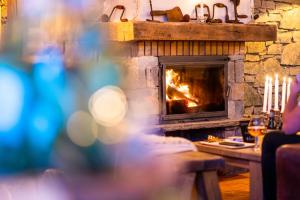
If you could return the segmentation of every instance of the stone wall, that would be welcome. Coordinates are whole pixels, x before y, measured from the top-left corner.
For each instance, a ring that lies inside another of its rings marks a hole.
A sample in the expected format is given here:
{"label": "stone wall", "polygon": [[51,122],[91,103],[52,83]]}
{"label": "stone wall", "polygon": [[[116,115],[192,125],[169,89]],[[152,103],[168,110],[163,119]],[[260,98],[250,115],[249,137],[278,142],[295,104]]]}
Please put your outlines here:
{"label": "stone wall", "polygon": [[294,76],[300,72],[300,0],[255,0],[255,11],[260,17],[255,21],[258,23],[277,24],[278,28],[278,37],[277,41],[272,42],[252,43],[246,43],[245,52],[246,50],[244,71],[245,75],[244,77],[245,81],[245,114],[251,114],[252,110],[257,113],[262,110],[264,80],[267,74],[274,76],[275,73],[278,73],[280,78],[280,83],[282,83],[282,76]]}

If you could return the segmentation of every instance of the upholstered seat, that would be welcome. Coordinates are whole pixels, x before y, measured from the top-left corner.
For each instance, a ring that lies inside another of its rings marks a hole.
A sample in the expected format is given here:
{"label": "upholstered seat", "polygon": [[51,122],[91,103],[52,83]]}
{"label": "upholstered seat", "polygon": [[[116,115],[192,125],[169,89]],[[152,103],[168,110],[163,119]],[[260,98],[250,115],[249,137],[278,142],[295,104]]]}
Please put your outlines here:
{"label": "upholstered seat", "polygon": [[294,144],[290,145],[285,145],[281,147],[277,150],[276,159],[277,163],[277,194],[278,200],[284,200],[299,199],[300,195],[300,144]]}

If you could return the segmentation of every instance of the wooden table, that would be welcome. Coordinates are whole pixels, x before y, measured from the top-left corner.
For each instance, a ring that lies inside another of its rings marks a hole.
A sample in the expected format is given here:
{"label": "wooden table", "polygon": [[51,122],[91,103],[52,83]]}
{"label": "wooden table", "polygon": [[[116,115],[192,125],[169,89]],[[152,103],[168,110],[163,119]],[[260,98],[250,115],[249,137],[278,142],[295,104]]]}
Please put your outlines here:
{"label": "wooden table", "polygon": [[183,198],[178,199],[191,199],[189,195],[191,195],[192,191],[192,187],[196,184],[197,196],[199,200],[221,200],[221,194],[218,181],[217,170],[224,168],[225,161],[222,157],[201,152],[194,152],[186,152],[168,155],[166,157],[172,157],[181,162],[184,166],[180,169],[182,174],[190,175],[189,182],[184,184],[191,186],[189,187],[185,187],[186,192],[184,192]]}
{"label": "wooden table", "polygon": [[216,155],[222,156],[225,160],[226,164],[228,164],[232,166],[235,166],[244,168],[249,169],[250,175],[250,199],[253,200],[259,200],[263,199],[262,182],[261,159],[261,152],[255,152],[252,148],[236,149],[231,149],[222,147],[205,145],[198,142],[195,143],[195,144],[200,152],[204,152]]}

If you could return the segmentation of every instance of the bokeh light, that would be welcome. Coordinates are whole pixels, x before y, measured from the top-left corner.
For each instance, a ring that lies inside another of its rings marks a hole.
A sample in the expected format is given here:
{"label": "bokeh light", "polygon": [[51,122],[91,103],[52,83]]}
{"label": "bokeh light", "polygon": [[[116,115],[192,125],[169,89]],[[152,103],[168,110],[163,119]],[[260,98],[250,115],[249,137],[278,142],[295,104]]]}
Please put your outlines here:
{"label": "bokeh light", "polygon": [[23,141],[24,137],[23,126],[26,124],[27,116],[26,116],[30,110],[29,107],[31,103],[32,99],[32,88],[31,83],[27,74],[23,71],[18,69],[10,64],[0,61],[0,113],[1,111],[0,120],[0,147],[6,146],[15,147],[19,147]]}
{"label": "bokeh light", "polygon": [[104,127],[98,124],[97,123],[93,125],[93,131],[95,135],[97,135],[98,140],[103,143],[106,144],[119,144],[127,140],[129,135],[128,133],[129,127],[128,128],[129,125],[127,121],[122,121],[122,122],[115,126],[111,127]]}
{"label": "bokeh light", "polygon": [[96,122],[103,126],[107,127],[111,127],[116,125],[121,122],[124,118],[127,112],[128,106],[126,97],[124,93],[120,88],[113,86],[107,86],[100,89],[95,93],[94,93],[90,99],[89,104],[89,109]]}
{"label": "bokeh light", "polygon": [[0,131],[7,131],[12,129],[17,124],[20,119],[22,112],[24,100],[25,92],[24,84],[22,80],[18,74],[11,70],[6,68],[0,67],[0,92],[1,100],[0,109],[1,113],[0,118]]}
{"label": "bokeh light", "polygon": [[74,113],[73,113],[69,119],[68,118],[67,127],[67,132],[68,136],[73,143],[79,146],[83,147],[87,147],[91,145],[95,142],[97,137],[92,130],[93,128],[93,124],[95,123],[93,119],[90,115],[89,113],[82,111],[78,111]]}

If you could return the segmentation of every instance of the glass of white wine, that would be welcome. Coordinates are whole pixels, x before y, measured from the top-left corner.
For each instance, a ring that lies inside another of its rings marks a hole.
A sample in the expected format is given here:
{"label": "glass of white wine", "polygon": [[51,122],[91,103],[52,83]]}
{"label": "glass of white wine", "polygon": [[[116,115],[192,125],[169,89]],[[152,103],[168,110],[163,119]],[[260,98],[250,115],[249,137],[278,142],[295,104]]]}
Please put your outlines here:
{"label": "glass of white wine", "polygon": [[264,116],[258,115],[253,115],[250,120],[250,121],[248,125],[248,133],[254,137],[255,138],[255,142],[254,151],[260,151],[260,146],[259,137],[262,137],[266,132],[265,120]]}

